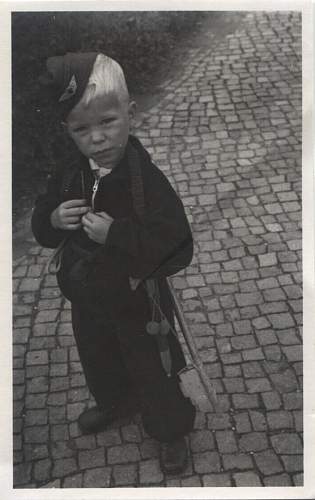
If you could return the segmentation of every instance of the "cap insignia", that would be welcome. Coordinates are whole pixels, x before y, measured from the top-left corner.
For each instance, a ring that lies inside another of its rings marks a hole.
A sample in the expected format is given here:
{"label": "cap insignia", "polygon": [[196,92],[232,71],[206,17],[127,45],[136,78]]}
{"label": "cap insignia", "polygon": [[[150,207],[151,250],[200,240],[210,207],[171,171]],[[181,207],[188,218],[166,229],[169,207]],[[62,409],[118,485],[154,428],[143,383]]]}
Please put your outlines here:
{"label": "cap insignia", "polygon": [[68,86],[64,92],[59,99],[59,102],[62,102],[69,99],[69,98],[73,97],[76,92],[77,88],[77,84],[76,79],[74,74],[71,78],[71,79]]}

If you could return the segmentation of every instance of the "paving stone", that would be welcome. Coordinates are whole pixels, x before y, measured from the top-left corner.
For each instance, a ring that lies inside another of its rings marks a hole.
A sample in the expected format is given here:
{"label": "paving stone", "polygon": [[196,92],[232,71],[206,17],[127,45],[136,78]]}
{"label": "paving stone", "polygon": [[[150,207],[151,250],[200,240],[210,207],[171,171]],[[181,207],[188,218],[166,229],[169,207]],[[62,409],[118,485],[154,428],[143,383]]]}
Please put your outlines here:
{"label": "paving stone", "polygon": [[231,324],[229,323],[223,323],[216,326],[216,332],[218,337],[229,337],[233,335],[233,329]]}
{"label": "paving stone", "polygon": [[224,366],[224,373],[227,378],[229,378],[238,377],[242,375],[241,367],[236,365],[231,365],[229,366]]}
{"label": "paving stone", "polygon": [[19,287],[19,292],[30,292],[39,290],[41,283],[40,279],[36,278],[23,278]]}
{"label": "paving stone", "polygon": [[274,411],[268,413],[267,418],[268,424],[271,430],[276,430],[290,428],[292,427],[293,423],[292,415],[288,412],[284,411]]}
{"label": "paving stone", "polygon": [[303,471],[303,465],[304,467],[303,460],[303,456],[304,455],[301,454],[297,455],[281,455],[281,459],[284,465],[286,472],[290,473]]}
{"label": "paving stone", "polygon": [[76,474],[68,477],[64,479],[62,486],[64,488],[82,488],[83,484],[83,476],[80,472],[80,474]]}
{"label": "paving stone", "polygon": [[99,433],[98,433],[96,437],[98,446],[102,446],[109,447],[121,444],[121,437],[119,431],[119,429],[108,429]]}
{"label": "paving stone", "polygon": [[14,345],[13,348],[13,357],[16,358],[24,358],[26,350],[26,347],[23,345]]}
{"label": "paving stone", "polygon": [[220,472],[221,467],[219,454],[216,452],[208,451],[206,452],[193,454],[193,464],[195,472],[199,474],[204,474],[210,472]]}
{"label": "paving stone", "polygon": [[31,479],[31,464],[27,464],[24,463],[16,465],[13,468],[13,483],[15,487],[21,486],[29,483]]}
{"label": "paving stone", "polygon": [[26,275],[28,267],[26,266],[19,266],[17,267],[16,267],[13,273],[13,277],[17,278],[24,277]]}
{"label": "paving stone", "polygon": [[241,451],[249,452],[253,452],[257,451],[264,450],[268,447],[268,443],[266,435],[266,433],[262,432],[250,432],[252,433],[244,434],[242,435],[239,440],[239,446]]}
{"label": "paving stone", "polygon": [[14,344],[25,344],[28,342],[30,334],[30,329],[28,328],[15,328],[13,332],[13,340]]}
{"label": "paving stone", "polygon": [[21,451],[14,451],[13,449],[13,464],[14,466],[22,463],[23,461],[23,452]]}
{"label": "paving stone", "polygon": [[254,349],[248,349],[243,351],[242,354],[244,361],[251,361],[264,359],[264,355],[262,349],[259,347],[258,347]]}
{"label": "paving stone", "polygon": [[224,470],[235,470],[233,469],[240,470],[249,469],[253,467],[253,462],[251,456],[250,456],[246,454],[239,453],[235,453],[237,454],[232,454],[222,455],[223,465]]}
{"label": "paving stone", "polygon": [[58,424],[54,425],[50,425],[50,434],[52,441],[64,441],[69,439],[69,432],[68,425],[66,424]]}
{"label": "paving stone", "polygon": [[207,427],[206,414],[197,410],[196,412],[194,424],[194,429],[197,430],[203,430]]}
{"label": "paving stone", "polygon": [[208,428],[212,430],[227,429],[231,428],[231,423],[229,414],[225,413],[216,413],[214,414],[208,414],[207,417],[207,424]]}
{"label": "paving stone", "polygon": [[270,375],[271,380],[277,390],[282,393],[295,391],[298,387],[298,383],[296,377],[294,373],[291,369],[288,369],[281,373],[274,373]]}
{"label": "paving stone", "polygon": [[44,425],[48,423],[48,413],[47,409],[36,409],[32,410],[27,410],[25,413],[25,426]]}
{"label": "paving stone", "polygon": [[123,463],[139,461],[140,459],[140,455],[138,447],[134,444],[127,444],[119,446],[115,446],[108,449],[107,456],[108,463],[111,464]]}
{"label": "paving stone", "polygon": [[303,411],[295,411],[293,412],[294,420],[294,426],[295,430],[299,432],[303,432]]}
{"label": "paving stone", "polygon": [[263,350],[265,355],[265,359],[268,361],[271,361],[280,362],[280,361],[282,357],[283,356],[282,351],[278,345],[267,345],[269,346],[265,346]]}
{"label": "paving stone", "polygon": [[281,313],[277,314],[271,314],[267,317],[271,323],[273,328],[276,329],[283,329],[292,327],[296,324],[295,323],[290,313]]}
{"label": "paving stone", "polygon": [[75,453],[73,448],[71,444],[71,442],[61,441],[56,441],[51,443],[51,455],[54,459],[58,459],[65,458],[73,457]]}
{"label": "paving stone", "polygon": [[237,451],[237,444],[235,438],[235,436],[232,430],[218,430],[215,435],[218,447],[220,453],[233,453]]}
{"label": "paving stone", "polygon": [[54,321],[53,323],[47,323],[35,324],[32,330],[34,336],[44,337],[49,336],[55,336],[57,327],[57,325]]}
{"label": "paving stone", "polygon": [[[49,374],[48,369],[48,365],[36,365],[34,366],[26,367],[26,369],[25,374],[27,379],[31,379],[34,380],[43,377],[47,378],[48,374]],[[27,386],[30,387],[30,385],[28,382]]]}
{"label": "paving stone", "polygon": [[102,488],[110,486],[111,476],[111,468],[105,467],[100,468],[95,468],[85,471],[83,477],[83,487],[88,488]]}
{"label": "paving stone", "polygon": [[139,470],[140,484],[160,483],[163,479],[164,477],[160,469],[160,467],[159,460],[148,460],[140,462],[139,466]]}
{"label": "paving stone", "polygon": [[67,393],[65,392],[59,392],[57,393],[52,393],[48,395],[47,402],[48,405],[57,406],[63,406],[66,404],[67,398]]}
{"label": "paving stone", "polygon": [[232,416],[234,420],[237,433],[246,433],[251,431],[251,424],[247,413],[238,413]]}
{"label": "paving stone", "polygon": [[263,290],[263,294],[265,301],[269,302],[285,300],[286,298],[284,293],[281,288],[271,288],[273,289],[268,289],[264,291]]}
{"label": "paving stone", "polygon": [[254,459],[260,472],[264,475],[269,475],[278,473],[283,471],[283,468],[277,455],[271,450],[267,450],[262,452],[254,454]]}
{"label": "paving stone", "polygon": [[225,388],[228,393],[236,393],[241,392],[239,393],[245,392],[245,388],[244,383],[242,378],[233,378],[229,379],[223,379],[224,384]]}
{"label": "paving stone", "polygon": [[252,426],[254,431],[265,431],[267,428],[267,423],[266,418],[263,412],[261,411],[250,411],[249,413]]}
{"label": "paving stone", "polygon": [[262,486],[261,480],[260,479],[258,475],[254,472],[240,472],[238,473],[234,473],[233,476],[236,486],[241,487],[250,487]]}
{"label": "paving stone", "polygon": [[273,476],[264,478],[263,480],[264,486],[274,487],[278,487],[283,486],[283,487],[288,486],[292,486],[292,483],[289,475],[285,473],[281,474],[277,474]]}
{"label": "paving stone", "polygon": [[232,396],[233,406],[237,409],[244,409],[255,408],[259,406],[257,395],[253,394],[235,394]]}
{"label": "paving stone", "polygon": [[24,431],[24,438],[26,443],[42,444],[47,442],[48,438],[49,429],[47,425],[42,425],[44,426],[39,426],[27,427]]}
{"label": "paving stone", "polygon": [[54,377],[59,376],[66,376],[68,373],[68,365],[66,364],[59,363],[55,364],[51,364],[50,367],[50,376]]}
{"label": "paving stone", "polygon": [[239,307],[249,306],[254,305],[258,305],[262,303],[263,299],[262,295],[258,292],[253,292],[255,293],[249,293],[237,294],[236,293],[235,298]]}
{"label": "paving stone", "polygon": [[263,393],[262,392],[262,397],[264,405],[265,406],[267,410],[276,409],[280,408],[282,404],[280,397],[278,393],[274,391]]}
{"label": "paving stone", "polygon": [[214,449],[214,441],[212,433],[208,430],[200,430],[202,431],[197,431],[190,434],[190,447],[192,452],[200,452]]}
{"label": "paving stone", "polygon": [[299,345],[294,345],[286,347],[282,347],[284,348],[282,349],[286,356],[289,362],[302,361],[303,359],[303,350],[302,345],[298,344]]}
{"label": "paving stone", "polygon": [[13,450],[16,451],[22,450],[22,439],[20,435],[14,435],[13,438]]}
{"label": "paving stone", "polygon": [[271,436],[272,445],[274,449],[277,454],[286,454],[291,455],[289,454],[295,455],[303,452],[303,448],[302,443],[298,435],[294,433],[284,433],[280,434]]}
{"label": "paving stone", "polygon": [[44,481],[48,481],[50,478],[50,471],[52,466],[52,462],[48,459],[43,459],[45,460],[41,460],[37,461],[34,465],[33,474],[34,479],[41,482]]}
{"label": "paving stone", "polygon": [[286,410],[299,409],[303,407],[303,396],[302,392],[293,392],[291,393],[285,394],[283,395],[284,407]]}
{"label": "paving stone", "polygon": [[73,473],[77,471],[77,466],[75,460],[72,458],[63,458],[65,459],[55,460],[52,472],[52,477],[57,478],[59,478]]}
{"label": "paving stone", "polygon": [[129,485],[135,485],[137,482],[137,468],[136,464],[131,464],[129,465],[115,465],[113,468],[113,475],[115,483],[115,486],[121,486],[121,487]]}
{"label": "paving stone", "polygon": [[[79,403],[72,403],[67,405],[67,410],[66,415],[67,413],[67,418],[71,421],[77,420],[80,414],[84,411],[85,407],[85,403]],[[67,387],[67,383],[62,383],[58,388],[62,389]],[[59,390],[56,387],[55,390]]]}
{"label": "paving stone", "polygon": [[166,479],[165,486],[168,487],[179,487],[181,486],[181,482],[180,479],[168,479],[167,481]]}
{"label": "paving stone", "polygon": [[181,486],[184,487],[198,487],[202,486],[202,481],[200,477],[196,475],[186,478],[181,480]]}
{"label": "paving stone", "polygon": [[277,279],[273,277],[268,278],[262,279],[257,281],[258,288],[261,290],[265,290],[274,288],[278,288],[279,286]]}
{"label": "paving stone", "polygon": [[256,361],[252,361],[250,362],[242,363],[242,370],[245,378],[263,377],[265,374],[261,366],[261,364]]}
{"label": "paving stone", "polygon": [[46,365],[48,362],[48,356],[46,351],[30,351],[32,352],[28,352],[26,357],[26,361],[28,365],[42,365],[42,364]]}
{"label": "paving stone", "polygon": [[[252,329],[251,322],[248,320],[242,320],[240,321],[234,321],[233,326],[234,330],[237,335],[248,336],[247,339],[249,338],[249,335],[247,335],[252,333]],[[240,338],[241,339],[234,339],[234,341],[244,342],[245,344],[245,340]],[[253,345],[249,345],[246,347],[253,347]],[[250,342],[255,345],[253,341],[254,339]]]}
{"label": "paving stone", "polygon": [[40,323],[44,323],[55,322],[59,313],[59,310],[44,310],[38,312],[35,318],[35,322],[36,324]]}
{"label": "paving stone", "polygon": [[269,391],[271,390],[271,386],[269,381],[268,378],[254,378],[252,379],[246,379],[246,383],[247,389],[249,393],[264,392]]}
{"label": "paving stone", "polygon": [[[32,310],[30,306],[24,305],[15,305],[14,307],[13,314],[15,318],[18,316],[26,316],[30,317],[32,313]],[[29,326],[27,320],[25,321],[23,320],[18,322],[16,321],[14,326]]]}

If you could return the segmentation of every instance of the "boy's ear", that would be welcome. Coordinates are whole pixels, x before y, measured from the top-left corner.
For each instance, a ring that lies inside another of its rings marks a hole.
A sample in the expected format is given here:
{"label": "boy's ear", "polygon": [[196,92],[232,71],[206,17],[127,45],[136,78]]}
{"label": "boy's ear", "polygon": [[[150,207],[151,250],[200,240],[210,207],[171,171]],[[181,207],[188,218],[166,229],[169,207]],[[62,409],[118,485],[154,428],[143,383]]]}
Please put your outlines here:
{"label": "boy's ear", "polygon": [[128,109],[129,118],[131,119],[135,118],[136,113],[137,109],[137,105],[135,101],[130,101]]}

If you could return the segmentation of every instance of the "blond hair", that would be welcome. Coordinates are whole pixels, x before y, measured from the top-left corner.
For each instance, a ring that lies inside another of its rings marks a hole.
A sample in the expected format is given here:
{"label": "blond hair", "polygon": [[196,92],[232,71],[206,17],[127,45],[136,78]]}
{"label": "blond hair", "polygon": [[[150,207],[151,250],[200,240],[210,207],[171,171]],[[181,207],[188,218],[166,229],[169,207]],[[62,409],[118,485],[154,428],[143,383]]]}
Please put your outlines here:
{"label": "blond hair", "polygon": [[124,73],[120,65],[116,61],[105,55],[100,53],[98,54],[94,63],[92,72],[89,78],[88,84],[80,101],[83,105],[88,105],[94,98],[103,96],[113,94],[122,102],[129,102],[129,95]]}

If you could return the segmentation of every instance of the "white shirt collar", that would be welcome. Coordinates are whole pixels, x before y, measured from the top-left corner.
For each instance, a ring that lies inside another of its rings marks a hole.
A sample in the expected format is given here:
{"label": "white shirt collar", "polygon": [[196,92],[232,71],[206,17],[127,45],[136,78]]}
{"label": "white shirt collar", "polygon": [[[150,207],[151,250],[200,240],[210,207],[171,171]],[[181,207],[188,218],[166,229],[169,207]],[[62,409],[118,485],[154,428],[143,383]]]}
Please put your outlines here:
{"label": "white shirt collar", "polygon": [[109,169],[107,169],[103,167],[101,167],[91,158],[89,158],[89,161],[90,167],[93,173],[98,177],[102,177],[107,175],[112,171]]}

